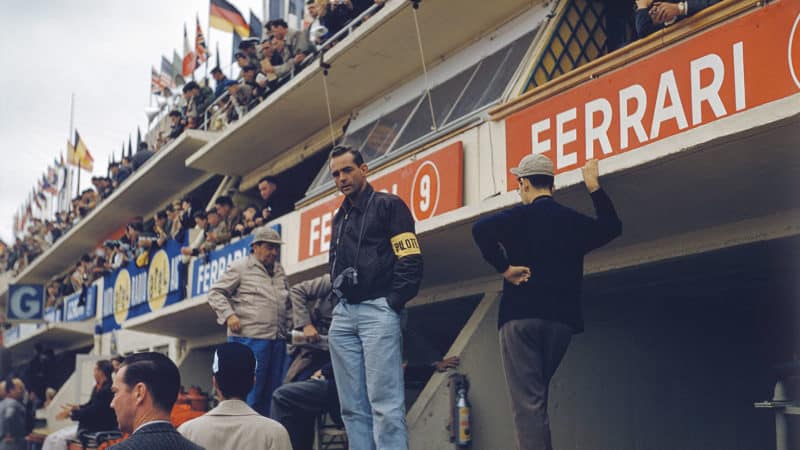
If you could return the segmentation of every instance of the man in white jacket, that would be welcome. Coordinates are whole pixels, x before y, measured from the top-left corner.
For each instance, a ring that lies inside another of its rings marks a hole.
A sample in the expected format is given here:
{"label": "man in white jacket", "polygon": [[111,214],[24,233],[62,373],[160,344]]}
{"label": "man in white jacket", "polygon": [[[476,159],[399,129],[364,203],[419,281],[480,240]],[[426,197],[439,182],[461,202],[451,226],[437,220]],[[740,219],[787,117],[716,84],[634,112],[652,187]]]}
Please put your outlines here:
{"label": "man in white jacket", "polygon": [[289,436],[285,428],[276,421],[262,416],[246,404],[243,400],[253,386],[256,362],[251,350],[243,344],[232,342],[220,345],[215,351],[212,368],[212,384],[220,400],[218,406],[202,416],[182,424],[178,430],[184,437],[208,450],[222,449],[255,450],[292,450]]}

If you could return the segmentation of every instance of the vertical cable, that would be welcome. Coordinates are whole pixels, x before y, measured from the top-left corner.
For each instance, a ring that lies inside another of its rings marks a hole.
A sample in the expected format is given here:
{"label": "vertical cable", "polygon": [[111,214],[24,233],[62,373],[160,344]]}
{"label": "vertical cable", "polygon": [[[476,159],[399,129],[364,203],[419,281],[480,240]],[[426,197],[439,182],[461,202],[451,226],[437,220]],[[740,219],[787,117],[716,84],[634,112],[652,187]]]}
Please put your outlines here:
{"label": "vertical cable", "polygon": [[430,84],[425,60],[422,39],[418,19],[417,11],[419,4],[416,0],[413,7],[413,14],[416,30],[417,37],[421,59],[424,74],[426,89],[426,93],[430,110],[433,129],[435,132],[438,128],[436,121],[430,88]]}
{"label": "vertical cable", "polygon": [[325,64],[323,67],[323,84],[328,116],[329,122],[329,127],[331,138],[331,145],[335,147],[335,134],[333,124],[331,107],[328,88],[327,83],[328,70],[329,66]]}

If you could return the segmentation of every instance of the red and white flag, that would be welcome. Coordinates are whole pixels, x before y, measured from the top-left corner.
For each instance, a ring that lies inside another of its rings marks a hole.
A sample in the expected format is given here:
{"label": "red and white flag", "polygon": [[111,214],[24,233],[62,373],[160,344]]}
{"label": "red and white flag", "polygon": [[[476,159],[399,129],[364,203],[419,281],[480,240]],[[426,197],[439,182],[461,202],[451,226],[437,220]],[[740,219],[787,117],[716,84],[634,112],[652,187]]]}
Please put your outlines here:
{"label": "red and white flag", "polygon": [[196,55],[198,64],[206,62],[208,58],[208,52],[202,29],[200,25],[199,19],[196,15],[196,28],[195,51]]}
{"label": "red and white flag", "polygon": [[196,67],[196,56],[192,48],[189,43],[187,29],[184,23],[184,50],[182,71],[182,75],[185,77],[191,76]]}

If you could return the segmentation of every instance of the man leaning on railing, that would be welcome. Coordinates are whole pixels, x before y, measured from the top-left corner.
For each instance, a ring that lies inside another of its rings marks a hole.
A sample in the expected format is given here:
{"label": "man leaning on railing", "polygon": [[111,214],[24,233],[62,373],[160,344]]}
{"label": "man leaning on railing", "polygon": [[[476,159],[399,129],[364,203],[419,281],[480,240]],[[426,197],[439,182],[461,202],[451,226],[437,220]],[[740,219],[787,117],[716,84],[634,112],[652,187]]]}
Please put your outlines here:
{"label": "man leaning on railing", "polygon": [[678,21],[720,1],[721,0],[687,0],[683,1],[673,0],[664,0],[660,1],[646,0],[636,0],[636,4],[635,25],[638,38],[642,38],[651,34]]}

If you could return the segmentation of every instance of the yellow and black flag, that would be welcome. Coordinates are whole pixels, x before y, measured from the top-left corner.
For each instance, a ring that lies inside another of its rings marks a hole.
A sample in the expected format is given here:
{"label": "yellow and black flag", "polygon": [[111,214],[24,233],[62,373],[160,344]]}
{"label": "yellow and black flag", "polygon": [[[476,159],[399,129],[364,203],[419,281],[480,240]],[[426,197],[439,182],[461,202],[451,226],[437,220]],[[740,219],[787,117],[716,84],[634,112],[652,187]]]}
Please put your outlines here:
{"label": "yellow and black flag", "polygon": [[93,171],[93,158],[86,145],[82,140],[77,130],[76,129],[74,143],[67,142],[67,163],[89,171]]}

